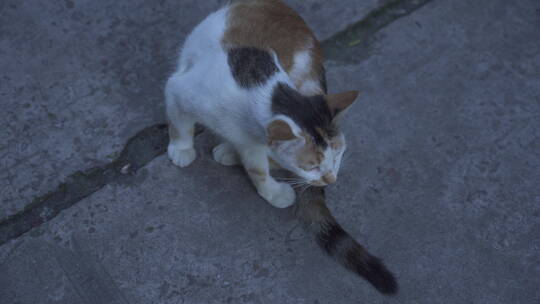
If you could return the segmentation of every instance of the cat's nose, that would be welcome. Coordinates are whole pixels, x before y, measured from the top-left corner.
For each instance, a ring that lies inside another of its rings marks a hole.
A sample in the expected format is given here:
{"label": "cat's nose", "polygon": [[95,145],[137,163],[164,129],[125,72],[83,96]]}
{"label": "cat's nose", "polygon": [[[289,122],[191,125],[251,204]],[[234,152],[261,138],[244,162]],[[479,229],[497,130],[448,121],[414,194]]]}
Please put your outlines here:
{"label": "cat's nose", "polygon": [[322,178],[323,181],[327,184],[331,184],[336,182],[337,178],[333,173],[326,173]]}

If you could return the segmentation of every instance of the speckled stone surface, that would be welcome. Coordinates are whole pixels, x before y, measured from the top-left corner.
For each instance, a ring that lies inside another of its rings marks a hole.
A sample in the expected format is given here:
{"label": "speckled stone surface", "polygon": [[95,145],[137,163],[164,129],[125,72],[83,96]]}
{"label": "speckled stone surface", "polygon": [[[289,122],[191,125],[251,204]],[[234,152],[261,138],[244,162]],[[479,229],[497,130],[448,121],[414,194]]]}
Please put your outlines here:
{"label": "speckled stone surface", "polygon": [[[410,15],[393,22],[375,35],[366,54],[365,45],[357,45],[363,56],[353,63],[328,62],[330,92],[358,88],[364,93],[343,124],[350,146],[337,184],[327,188],[329,205],[342,225],[395,273],[402,288],[397,296],[389,298],[378,294],[372,287],[325,257],[295,220],[290,210],[274,209],[259,198],[240,168],[225,168],[212,161],[210,152],[217,139],[205,132],[196,140],[199,159],[187,169],[175,168],[165,155],[155,159],[128,181],[114,182],[62,212],[59,216],[0,247],[0,298],[2,303],[348,303],[515,303],[536,304],[540,299],[540,153],[540,8],[538,1],[466,0],[447,1],[435,0]],[[139,129],[163,120],[160,88],[172,64],[178,42],[203,16],[220,5],[219,1],[164,1],[151,4],[141,1],[68,1],[34,2],[2,1],[0,5],[0,95],[4,111],[0,115],[6,132],[0,132],[2,206],[0,217],[16,212],[35,196],[50,190],[72,172],[109,161]],[[307,19],[319,20],[314,10],[306,9]]]}
{"label": "speckled stone surface", "polygon": [[353,21],[359,20],[368,14],[372,10],[390,1],[388,0],[346,0],[332,1],[310,0],[294,1],[296,0],[285,0],[288,4],[302,15],[306,22],[314,31],[319,39],[325,39],[338,31],[344,30]]}

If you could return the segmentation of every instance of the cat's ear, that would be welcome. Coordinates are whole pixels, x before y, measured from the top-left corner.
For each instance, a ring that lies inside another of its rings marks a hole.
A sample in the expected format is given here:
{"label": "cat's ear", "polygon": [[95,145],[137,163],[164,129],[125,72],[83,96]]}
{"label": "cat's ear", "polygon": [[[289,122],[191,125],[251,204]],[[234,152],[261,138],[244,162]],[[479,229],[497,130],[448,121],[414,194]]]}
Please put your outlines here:
{"label": "cat's ear", "polygon": [[270,121],[266,128],[268,141],[285,141],[292,140],[297,138],[300,132],[299,128],[292,120],[285,116],[280,115]]}
{"label": "cat's ear", "polygon": [[326,98],[329,106],[334,116],[336,116],[341,113],[348,109],[356,100],[360,93],[359,91],[349,91],[347,92],[327,95]]}

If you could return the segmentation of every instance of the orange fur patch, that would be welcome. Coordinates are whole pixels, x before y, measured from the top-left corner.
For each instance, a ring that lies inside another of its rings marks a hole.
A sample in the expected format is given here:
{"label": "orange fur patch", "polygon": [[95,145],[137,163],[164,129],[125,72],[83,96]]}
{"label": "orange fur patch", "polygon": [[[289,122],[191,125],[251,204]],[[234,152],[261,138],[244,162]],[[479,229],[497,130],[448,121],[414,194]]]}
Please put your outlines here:
{"label": "orange fur patch", "polygon": [[306,139],[306,143],[303,149],[301,149],[297,156],[297,163],[299,167],[305,170],[311,167],[319,165],[323,161],[324,157],[322,153],[314,142],[310,136],[305,133],[301,135]]}
{"label": "orange fur patch", "polygon": [[268,139],[270,142],[275,141],[291,140],[295,138],[295,136],[289,125],[285,122],[281,120],[275,120],[267,127]]}
{"label": "orange fur patch", "polygon": [[227,29],[222,41],[225,48],[242,47],[254,47],[265,50],[271,50],[275,51],[283,68],[289,74],[294,66],[294,57],[296,52],[311,50],[312,67],[306,78],[298,82],[302,83],[307,80],[318,81],[323,73],[323,57],[320,44],[307,24],[295,11],[279,0],[254,0],[250,1],[242,0],[236,2],[231,6]]}
{"label": "orange fur patch", "polygon": [[328,173],[323,176],[322,181],[326,183],[326,184],[330,184],[335,183],[337,179],[336,176],[331,173]]}
{"label": "orange fur patch", "polygon": [[331,141],[330,145],[332,149],[337,150],[341,149],[343,145],[343,141],[341,139],[336,137]]}
{"label": "orange fur patch", "polygon": [[252,178],[257,180],[257,182],[264,182],[266,179],[267,175],[265,171],[261,169],[255,168],[251,168],[253,169],[247,169],[248,173]]}

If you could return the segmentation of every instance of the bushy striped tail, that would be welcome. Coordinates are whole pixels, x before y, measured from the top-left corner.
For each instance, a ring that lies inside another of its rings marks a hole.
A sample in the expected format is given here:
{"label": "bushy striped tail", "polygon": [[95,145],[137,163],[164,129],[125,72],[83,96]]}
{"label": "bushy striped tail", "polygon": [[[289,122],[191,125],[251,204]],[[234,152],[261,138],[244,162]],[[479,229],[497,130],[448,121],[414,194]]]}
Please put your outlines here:
{"label": "bushy striped tail", "polygon": [[380,259],[372,255],[352,238],[336,221],[327,207],[325,203],[324,188],[319,188],[311,187],[298,197],[296,207],[296,215],[315,236],[316,242],[327,254],[335,259],[346,268],[356,273],[364,278],[383,294],[393,294],[397,293],[398,287],[397,283],[393,275],[385,266]]}

